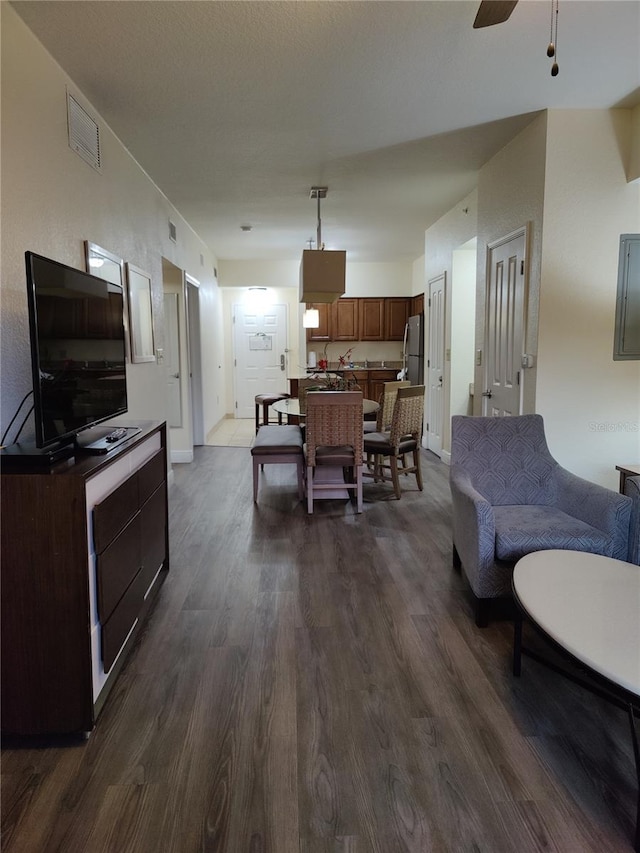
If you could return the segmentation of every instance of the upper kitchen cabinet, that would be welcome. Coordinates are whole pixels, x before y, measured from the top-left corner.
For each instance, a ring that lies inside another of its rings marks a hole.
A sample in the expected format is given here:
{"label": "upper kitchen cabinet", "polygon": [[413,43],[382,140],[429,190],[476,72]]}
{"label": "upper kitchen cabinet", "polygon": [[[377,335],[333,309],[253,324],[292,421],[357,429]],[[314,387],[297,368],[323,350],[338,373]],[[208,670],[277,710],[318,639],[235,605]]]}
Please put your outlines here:
{"label": "upper kitchen cabinet", "polygon": [[411,299],[406,297],[391,297],[385,299],[385,333],[384,340],[391,341],[403,341],[406,324],[409,316],[409,312],[411,305]]}
{"label": "upper kitchen cabinet", "polygon": [[319,328],[306,328],[306,338],[307,342],[325,342],[333,340],[332,333],[332,311],[333,305],[330,303],[306,303],[306,309],[317,309],[319,313]]}
{"label": "upper kitchen cabinet", "polygon": [[424,294],[420,294],[411,298],[410,316],[415,316],[424,313]]}
{"label": "upper kitchen cabinet", "polygon": [[386,300],[383,298],[364,298],[360,300],[360,341],[381,341],[385,340],[385,304]]}
{"label": "upper kitchen cabinet", "polygon": [[349,298],[341,297],[336,302],[331,305],[332,311],[332,340],[337,341],[355,341],[359,340],[359,304],[362,300],[355,298]]}
{"label": "upper kitchen cabinet", "polygon": [[306,307],[318,309],[319,315],[319,328],[306,330],[306,342],[353,341],[403,341],[405,327],[412,304],[411,297],[384,297],[356,298],[342,297],[333,303],[307,303]]}

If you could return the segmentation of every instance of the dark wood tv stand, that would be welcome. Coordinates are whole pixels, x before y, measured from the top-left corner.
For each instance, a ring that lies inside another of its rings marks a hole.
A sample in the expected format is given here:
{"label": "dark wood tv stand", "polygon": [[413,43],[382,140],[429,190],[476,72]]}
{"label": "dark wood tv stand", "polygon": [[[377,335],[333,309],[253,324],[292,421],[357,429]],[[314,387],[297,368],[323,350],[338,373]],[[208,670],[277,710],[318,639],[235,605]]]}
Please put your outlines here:
{"label": "dark wood tv stand", "polygon": [[166,424],[159,422],[136,422],[142,431],[107,455],[77,456],[46,469],[2,472],[0,487],[2,563],[1,606],[2,731],[6,734],[27,735],[90,732],[169,569],[167,485]]}

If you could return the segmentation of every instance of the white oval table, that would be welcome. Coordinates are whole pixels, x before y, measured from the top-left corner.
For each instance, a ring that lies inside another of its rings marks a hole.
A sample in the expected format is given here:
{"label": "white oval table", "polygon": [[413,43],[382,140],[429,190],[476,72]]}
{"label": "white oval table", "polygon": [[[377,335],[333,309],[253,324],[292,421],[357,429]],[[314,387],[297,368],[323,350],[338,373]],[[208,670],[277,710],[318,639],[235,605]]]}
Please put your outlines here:
{"label": "white oval table", "polygon": [[[514,569],[512,584],[519,615],[515,620],[513,666],[514,675],[519,676],[521,671],[521,655],[526,654],[625,710],[629,714],[638,781],[638,796],[635,838],[635,850],[640,852],[640,753],[634,717],[640,716],[640,567],[630,563],[590,553],[561,550],[548,550],[531,553],[520,559]],[[586,682],[522,644],[523,618],[533,624],[552,645],[594,676],[595,684]]]}

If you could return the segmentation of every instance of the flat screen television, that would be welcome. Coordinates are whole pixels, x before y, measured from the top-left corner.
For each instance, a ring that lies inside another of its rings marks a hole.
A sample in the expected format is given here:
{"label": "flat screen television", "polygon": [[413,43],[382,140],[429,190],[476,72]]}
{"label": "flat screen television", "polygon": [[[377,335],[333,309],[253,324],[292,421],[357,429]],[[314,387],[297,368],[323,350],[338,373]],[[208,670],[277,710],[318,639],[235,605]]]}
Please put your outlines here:
{"label": "flat screen television", "polygon": [[[104,421],[127,412],[126,345],[124,322],[124,296],[122,286],[28,251],[25,255],[26,266],[35,421],[35,442],[38,449],[80,442],[79,435]],[[95,452],[105,452],[109,447],[99,442]],[[92,450],[88,441],[84,449]]]}

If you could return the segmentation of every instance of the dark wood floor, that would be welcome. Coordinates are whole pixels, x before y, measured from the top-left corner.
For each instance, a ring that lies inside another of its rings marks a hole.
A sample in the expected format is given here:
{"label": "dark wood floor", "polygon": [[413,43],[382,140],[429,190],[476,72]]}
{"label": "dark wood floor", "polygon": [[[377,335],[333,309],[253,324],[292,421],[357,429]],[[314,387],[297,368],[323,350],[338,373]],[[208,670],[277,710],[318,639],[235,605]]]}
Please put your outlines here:
{"label": "dark wood floor", "polygon": [[463,580],[451,567],[450,502],[446,466],[424,452],[424,494],[407,478],[401,502],[383,499],[388,487],[365,486],[365,513],[356,516],[352,504],[320,502],[313,517],[296,501],[293,466],[266,466],[257,507],[252,504],[250,455],[248,449],[202,447],[191,464],[176,466],[170,497],[172,567],[153,614],[87,742],[2,751],[2,850],[6,853],[148,853],[214,851],[229,853],[391,853],[395,851],[554,851],[572,853],[631,850],[636,797],[635,773],[627,721],[622,713],[526,658],[520,681],[510,675],[511,627],[506,622],[475,628]]}

